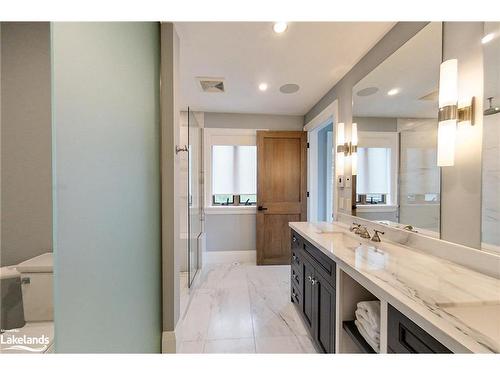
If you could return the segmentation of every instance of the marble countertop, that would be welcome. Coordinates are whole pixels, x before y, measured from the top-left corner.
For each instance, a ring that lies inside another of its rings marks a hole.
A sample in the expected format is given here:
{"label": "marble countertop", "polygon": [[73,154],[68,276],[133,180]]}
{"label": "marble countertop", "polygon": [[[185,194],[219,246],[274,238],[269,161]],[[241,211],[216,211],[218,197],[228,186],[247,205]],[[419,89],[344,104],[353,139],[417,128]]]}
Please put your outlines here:
{"label": "marble countertop", "polygon": [[390,303],[455,352],[500,353],[500,280],[480,273],[446,260],[383,239],[380,244],[365,240],[349,232],[344,224],[293,222],[289,226],[335,261],[339,267],[352,276],[377,297]]}

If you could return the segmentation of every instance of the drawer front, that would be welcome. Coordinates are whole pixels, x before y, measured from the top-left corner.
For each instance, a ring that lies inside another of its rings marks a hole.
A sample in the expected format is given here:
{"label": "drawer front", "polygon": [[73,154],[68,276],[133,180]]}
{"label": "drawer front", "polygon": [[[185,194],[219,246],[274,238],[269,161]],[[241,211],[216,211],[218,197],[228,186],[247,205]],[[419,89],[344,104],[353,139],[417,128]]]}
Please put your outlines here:
{"label": "drawer front", "polygon": [[291,277],[292,285],[295,285],[299,291],[301,291],[303,286],[303,279],[302,275],[299,271],[299,269],[293,266],[291,268]]}
{"label": "drawer front", "polygon": [[388,351],[394,353],[452,353],[451,351],[424,330],[396,309],[390,305],[388,307]]}
{"label": "drawer front", "polygon": [[301,236],[296,233],[295,231],[291,230],[291,250],[299,250],[302,248],[302,244],[303,240]]}
{"label": "drawer front", "polygon": [[299,311],[302,311],[303,301],[303,300],[298,288],[292,284],[291,287],[291,302],[298,307]]}
{"label": "drawer front", "polygon": [[303,253],[308,259],[312,264],[315,270],[329,283],[334,287],[336,283],[336,266],[335,262],[312,245],[304,240],[303,243]]}

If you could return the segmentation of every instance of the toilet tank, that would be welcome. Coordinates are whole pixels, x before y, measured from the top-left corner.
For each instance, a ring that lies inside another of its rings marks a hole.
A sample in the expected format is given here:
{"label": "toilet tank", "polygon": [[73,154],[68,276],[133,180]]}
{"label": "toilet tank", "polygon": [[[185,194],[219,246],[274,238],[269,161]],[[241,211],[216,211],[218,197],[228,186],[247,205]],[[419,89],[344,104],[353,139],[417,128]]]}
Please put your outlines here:
{"label": "toilet tank", "polygon": [[46,253],[32,258],[17,265],[16,269],[21,275],[21,283],[24,315],[25,322],[53,321],[53,260],[52,253]]}

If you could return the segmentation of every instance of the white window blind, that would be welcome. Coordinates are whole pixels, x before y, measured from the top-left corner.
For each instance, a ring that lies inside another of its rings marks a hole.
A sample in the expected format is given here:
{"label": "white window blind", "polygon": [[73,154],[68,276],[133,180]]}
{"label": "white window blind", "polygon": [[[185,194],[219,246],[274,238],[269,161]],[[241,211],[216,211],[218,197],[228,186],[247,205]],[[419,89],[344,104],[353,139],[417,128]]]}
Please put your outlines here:
{"label": "white window blind", "polygon": [[213,145],[212,148],[212,194],[256,194],[256,146]]}
{"label": "white window blind", "polygon": [[356,184],[357,194],[390,194],[391,155],[391,148],[370,148],[358,147],[357,151],[358,165],[358,170]]}

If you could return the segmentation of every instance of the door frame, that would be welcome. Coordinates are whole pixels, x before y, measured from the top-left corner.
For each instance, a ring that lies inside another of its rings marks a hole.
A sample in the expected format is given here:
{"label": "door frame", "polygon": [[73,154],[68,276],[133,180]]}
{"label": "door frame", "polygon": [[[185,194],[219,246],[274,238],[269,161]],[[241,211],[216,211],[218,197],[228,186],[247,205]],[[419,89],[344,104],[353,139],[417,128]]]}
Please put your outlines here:
{"label": "door frame", "polygon": [[[318,209],[318,189],[317,182],[318,148],[317,135],[320,130],[331,123],[333,124],[333,140],[332,144],[335,148],[337,136],[337,126],[339,118],[338,98],[304,126],[303,130],[307,132],[309,147],[307,150],[307,189],[310,193],[308,198],[307,221],[317,221]],[[338,216],[338,193],[334,182],[331,191],[332,189],[332,221],[336,221]],[[334,163],[334,171],[335,181],[337,180],[338,174],[337,166],[338,160],[337,156]]]}

